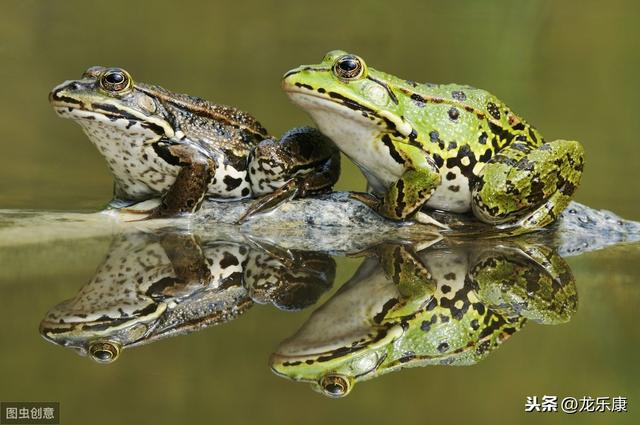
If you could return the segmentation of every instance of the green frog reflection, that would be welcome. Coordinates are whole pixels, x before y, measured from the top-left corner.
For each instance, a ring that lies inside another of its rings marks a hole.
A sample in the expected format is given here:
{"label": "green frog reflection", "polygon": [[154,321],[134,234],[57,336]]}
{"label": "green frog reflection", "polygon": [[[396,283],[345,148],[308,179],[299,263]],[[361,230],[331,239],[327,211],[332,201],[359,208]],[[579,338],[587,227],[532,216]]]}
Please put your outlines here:
{"label": "green frog reflection", "polygon": [[409,245],[383,244],[375,249],[376,256],[367,259],[352,278],[328,301],[315,311],[299,331],[279,346],[271,359],[271,368],[279,375],[293,380],[311,382],[315,389],[330,397],[340,397],[349,393],[355,383],[408,367],[432,365],[469,365],[477,363],[530,320],[541,324],[557,324],[569,321],[577,306],[577,295],[574,279],[568,265],[550,248],[536,245],[465,243],[443,241],[417,254]]}
{"label": "green frog reflection", "polygon": [[256,303],[271,303],[283,310],[297,310],[314,303],[321,294],[331,287],[335,274],[335,261],[329,256],[321,253],[287,250],[251,239],[238,241],[234,238],[209,240],[186,233],[167,232],[156,235],[143,233],[122,234],[115,239],[107,256],[90,282],[80,289],[76,296],[57,305],[50,310],[40,324],[40,332],[44,338],[54,343],[72,348],[100,363],[109,363],[116,360],[123,348],[151,342],[166,337],[184,334],[235,319]]}

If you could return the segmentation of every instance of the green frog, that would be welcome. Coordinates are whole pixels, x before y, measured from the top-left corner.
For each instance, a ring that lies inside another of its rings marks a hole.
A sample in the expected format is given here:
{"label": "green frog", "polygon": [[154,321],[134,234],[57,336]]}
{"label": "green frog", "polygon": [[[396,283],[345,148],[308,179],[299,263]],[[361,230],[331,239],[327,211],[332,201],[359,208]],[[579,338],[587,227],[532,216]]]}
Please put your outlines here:
{"label": "green frog", "polygon": [[544,227],[554,221],[569,202],[579,184],[583,168],[583,148],[579,142],[565,140],[545,141],[539,132],[497,98],[486,91],[463,85],[418,84],[368,67],[363,59],[353,54],[337,50],[328,53],[320,64],[300,66],[286,73],[283,79],[283,87],[293,102],[308,112],[321,131],[332,139],[343,152],[360,168],[367,178],[370,193],[353,195],[391,220],[407,220],[442,225],[422,210],[422,206],[458,213],[472,211],[476,218],[497,228],[516,234]]}
{"label": "green frog", "polygon": [[66,81],[53,89],[48,98],[59,116],[76,121],[105,158],[115,180],[113,205],[129,204],[161,196],[161,204],[151,211],[150,217],[167,217],[196,211],[206,197],[228,199],[259,198],[249,209],[245,217],[272,208],[284,200],[330,190],[339,175],[339,153],[330,141],[316,130],[308,128],[297,128],[289,131],[279,140],[270,137],[264,127],[252,116],[233,107],[214,104],[200,98],[171,92],[163,88],[134,81],[125,69],[95,66],[88,69],[79,80]]}
{"label": "green frog", "polygon": [[140,232],[124,233],[115,238],[108,254],[94,276],[73,298],[60,303],[49,310],[40,325],[40,332],[44,338],[54,343],[71,348],[99,363],[111,363],[119,357],[123,349],[153,342],[163,338],[186,334],[236,319],[255,304],[271,304],[282,310],[298,310],[314,303],[321,294],[331,287],[335,274],[335,263],[331,257],[321,253],[286,250],[262,241],[225,237],[213,238],[208,234],[197,235],[184,232],[165,231],[157,234]]}
{"label": "green frog", "polygon": [[577,301],[575,282],[569,266],[551,249],[543,245],[492,243],[484,244],[443,240],[420,252],[404,244],[386,243],[374,249],[375,255],[366,259],[353,277],[328,301],[314,312],[298,332],[279,346],[271,359],[271,367],[276,374],[297,381],[311,382],[316,390],[330,397],[346,396],[356,383],[404,368],[432,365],[472,365],[481,360],[529,321],[545,324],[557,324],[567,322],[575,312]]}

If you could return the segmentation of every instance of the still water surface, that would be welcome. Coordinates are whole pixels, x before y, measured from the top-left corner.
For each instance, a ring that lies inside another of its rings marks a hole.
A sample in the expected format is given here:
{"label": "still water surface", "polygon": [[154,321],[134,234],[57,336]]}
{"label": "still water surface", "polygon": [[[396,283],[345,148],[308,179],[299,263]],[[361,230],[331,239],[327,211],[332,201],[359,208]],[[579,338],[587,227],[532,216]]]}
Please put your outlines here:
{"label": "still water surface", "polygon": [[[86,67],[99,64],[125,66],[135,78],[249,110],[275,135],[309,120],[292,106],[278,88],[281,73],[301,63],[318,62],[327,50],[338,48],[354,51],[378,68],[416,81],[459,82],[490,89],[549,137],[580,139],[587,153],[586,171],[576,200],[595,207],[611,209],[627,218],[640,220],[636,183],[640,178],[640,168],[634,166],[640,122],[636,119],[639,61],[636,53],[638,5],[632,1],[532,1],[520,4],[509,1],[385,2],[194,2],[188,6],[167,1],[149,3],[66,1],[7,1],[0,17],[0,77],[4,82],[0,99],[0,124],[4,131],[0,164],[0,207],[95,212],[110,198],[112,181],[100,156],[74,124],[57,119],[45,99],[50,88],[66,79],[77,78]],[[299,423],[427,423],[431,422],[518,423],[637,423],[636,403],[640,398],[640,337],[634,315],[640,302],[640,250],[637,245],[615,247],[565,259],[574,277],[577,306],[567,309],[559,325],[527,323],[475,365],[462,367],[438,365],[407,369],[356,384],[348,397],[334,401],[311,390],[308,385],[277,376],[270,370],[271,353],[288,349],[282,342],[319,317],[316,308],[340,304],[339,290],[366,260],[314,253],[313,262],[322,271],[305,279],[316,283],[302,309],[276,308],[271,298],[243,298],[251,307],[222,325],[128,349],[112,364],[100,365],[44,340],[38,331],[41,322],[56,304],[75,296],[92,279],[120,236],[107,236],[25,244],[16,235],[0,241],[0,342],[0,400],[61,401],[63,423]],[[545,394],[563,396],[628,396],[629,414],[524,414],[525,396]],[[339,189],[362,189],[364,184],[359,172],[346,161]],[[280,257],[261,246],[254,247],[277,271]],[[369,301],[364,289],[355,304]],[[339,315],[327,307],[322,310],[335,320]]]}

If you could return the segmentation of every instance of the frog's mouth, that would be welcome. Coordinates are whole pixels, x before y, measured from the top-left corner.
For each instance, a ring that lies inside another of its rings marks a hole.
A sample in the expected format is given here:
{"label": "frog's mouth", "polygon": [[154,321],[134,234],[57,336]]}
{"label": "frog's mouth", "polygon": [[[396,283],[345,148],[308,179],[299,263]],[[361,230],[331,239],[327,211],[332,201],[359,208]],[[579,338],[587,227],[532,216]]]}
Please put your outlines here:
{"label": "frog's mouth", "polygon": [[164,120],[154,117],[145,115],[137,111],[120,107],[117,103],[106,100],[102,98],[89,96],[76,96],[74,90],[81,88],[77,82],[69,81],[54,88],[49,94],[49,100],[58,116],[75,120],[99,122],[129,130],[135,125],[145,129],[160,137],[174,137],[174,132],[171,126]]}
{"label": "frog's mouth", "polygon": [[338,108],[334,106],[333,109],[339,109],[347,108],[358,113],[375,116],[376,112],[371,108],[365,105],[360,104],[350,99],[335,92],[328,92],[320,88],[316,90],[311,86],[299,82],[293,83],[283,80],[283,89],[294,103],[302,104],[300,106],[305,107],[304,103],[314,103],[319,105],[324,104],[327,106],[333,105],[338,105]]}
{"label": "frog's mouth", "polygon": [[399,117],[383,109],[377,110],[370,106],[356,102],[336,92],[327,91],[321,88],[315,89],[310,85],[298,82],[288,81],[289,73],[282,82],[282,88],[293,102],[308,112],[313,116],[314,111],[320,111],[327,112],[333,115],[346,115],[344,111],[348,111],[348,116],[352,119],[362,124],[366,127],[376,127],[385,130],[397,131],[404,136],[409,136],[414,132],[413,127],[401,117]]}
{"label": "frog's mouth", "polygon": [[[404,331],[401,325],[397,324],[385,329],[361,335],[349,334],[349,338],[325,341],[317,340],[315,344],[305,345],[310,341],[306,340],[303,329],[290,339],[284,341],[272,355],[270,361],[272,371],[277,375],[294,379],[300,381],[313,380],[312,377],[329,370],[336,370],[355,361],[359,364],[352,370],[354,378],[360,378],[378,370],[386,357],[383,348],[401,337]],[[301,342],[296,339],[302,337]],[[347,343],[347,339],[353,342]]]}

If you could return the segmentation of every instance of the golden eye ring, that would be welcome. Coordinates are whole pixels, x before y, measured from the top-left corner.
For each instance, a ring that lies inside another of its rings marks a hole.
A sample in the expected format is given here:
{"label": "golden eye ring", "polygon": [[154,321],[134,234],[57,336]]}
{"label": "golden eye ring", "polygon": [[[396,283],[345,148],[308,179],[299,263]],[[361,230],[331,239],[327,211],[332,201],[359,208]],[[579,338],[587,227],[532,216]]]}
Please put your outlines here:
{"label": "golden eye ring", "polygon": [[351,381],[347,378],[341,375],[335,374],[329,374],[323,376],[319,381],[319,385],[322,390],[323,394],[329,397],[338,398],[346,396],[350,391],[352,387]]}
{"label": "golden eye ring", "polygon": [[352,55],[344,55],[337,58],[334,64],[333,69],[334,74],[339,78],[343,80],[353,80],[358,79],[363,76],[364,70],[364,65],[361,59],[356,56]]}
{"label": "golden eye ring", "polygon": [[125,70],[118,68],[112,68],[104,71],[99,78],[100,87],[106,91],[112,93],[122,93],[129,90],[132,84],[132,80],[129,74]]}
{"label": "golden eye ring", "polygon": [[90,344],[89,351],[90,358],[98,363],[105,364],[111,363],[117,359],[120,353],[121,349],[119,344],[109,341],[96,341]]}

